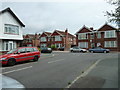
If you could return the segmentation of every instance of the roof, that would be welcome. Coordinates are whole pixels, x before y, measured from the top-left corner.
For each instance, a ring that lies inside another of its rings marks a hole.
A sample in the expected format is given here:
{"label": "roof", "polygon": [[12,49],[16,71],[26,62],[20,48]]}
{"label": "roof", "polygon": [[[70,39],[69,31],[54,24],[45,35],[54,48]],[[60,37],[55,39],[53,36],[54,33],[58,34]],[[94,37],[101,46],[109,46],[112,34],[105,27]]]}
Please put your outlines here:
{"label": "roof", "polygon": [[[61,35],[66,35],[66,32],[65,31],[55,30],[54,33],[56,31],[57,32]],[[75,36],[69,33],[68,34],[69,37],[74,37],[75,39]]]}
{"label": "roof", "polygon": [[19,19],[15,14],[14,12],[13,14],[13,12],[9,7],[5,9],[1,11],[0,10],[0,14],[7,12],[9,12],[16,20],[21,26],[25,27],[25,26]]}
{"label": "roof", "polygon": [[53,33],[48,32],[43,32],[48,36],[49,36]]}
{"label": "roof", "polygon": [[112,26],[107,23],[106,23],[97,30],[100,31],[105,29],[112,30],[118,30],[116,28]]}
{"label": "roof", "polygon": [[78,29],[80,30],[76,32],[75,35],[83,29],[85,28],[86,29],[91,32],[95,31],[89,28],[84,25],[81,29]]}

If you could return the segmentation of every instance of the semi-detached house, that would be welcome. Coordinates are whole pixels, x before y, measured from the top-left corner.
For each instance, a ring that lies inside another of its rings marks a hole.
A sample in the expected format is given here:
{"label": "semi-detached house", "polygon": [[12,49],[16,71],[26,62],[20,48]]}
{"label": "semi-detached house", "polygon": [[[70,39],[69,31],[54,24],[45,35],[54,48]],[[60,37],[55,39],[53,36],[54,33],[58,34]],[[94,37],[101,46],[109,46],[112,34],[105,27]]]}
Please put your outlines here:
{"label": "semi-detached house", "polygon": [[10,8],[7,8],[1,11],[0,12],[0,51],[8,51],[12,49],[20,46],[20,43],[23,39],[22,31],[25,26],[15,14]]}
{"label": "semi-detached house", "polygon": [[65,31],[58,30],[54,30],[54,32],[53,33],[47,32],[43,32],[40,37],[40,46],[43,47],[48,47],[52,45],[55,45],[57,47],[55,48],[65,47],[67,49],[71,47],[72,45],[76,45],[76,37],[73,35],[69,33],[68,32],[67,28]]}
{"label": "semi-detached house", "polygon": [[100,29],[94,30],[93,28],[89,28],[85,26],[82,27],[76,34],[76,40],[77,46],[82,47],[80,48],[85,48],[87,49],[95,47],[100,47],[104,48],[109,49],[112,51],[119,51],[120,43],[119,39],[120,37],[118,30],[112,26],[107,24],[106,22],[104,25],[99,28]]}

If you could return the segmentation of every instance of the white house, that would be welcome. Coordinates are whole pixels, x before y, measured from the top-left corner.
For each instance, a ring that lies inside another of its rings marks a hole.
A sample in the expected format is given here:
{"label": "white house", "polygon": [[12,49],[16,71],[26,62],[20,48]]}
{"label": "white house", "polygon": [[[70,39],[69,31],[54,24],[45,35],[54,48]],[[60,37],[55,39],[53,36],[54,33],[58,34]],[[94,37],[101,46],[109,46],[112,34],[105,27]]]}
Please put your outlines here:
{"label": "white house", "polygon": [[14,12],[9,8],[7,8],[1,11],[0,12],[0,51],[8,51],[19,46],[20,42],[23,40],[23,36],[22,34],[23,30],[23,26],[24,28],[25,26],[18,18],[15,14],[16,13],[12,13]]}

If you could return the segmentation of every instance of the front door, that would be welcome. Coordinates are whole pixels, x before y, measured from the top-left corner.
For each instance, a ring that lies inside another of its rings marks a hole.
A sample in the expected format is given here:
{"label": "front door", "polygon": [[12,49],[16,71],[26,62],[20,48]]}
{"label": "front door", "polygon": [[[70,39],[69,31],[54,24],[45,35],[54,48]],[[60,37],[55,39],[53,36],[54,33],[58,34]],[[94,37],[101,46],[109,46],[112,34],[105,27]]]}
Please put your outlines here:
{"label": "front door", "polygon": [[8,44],[8,50],[12,50],[13,48],[13,41],[9,41]]}

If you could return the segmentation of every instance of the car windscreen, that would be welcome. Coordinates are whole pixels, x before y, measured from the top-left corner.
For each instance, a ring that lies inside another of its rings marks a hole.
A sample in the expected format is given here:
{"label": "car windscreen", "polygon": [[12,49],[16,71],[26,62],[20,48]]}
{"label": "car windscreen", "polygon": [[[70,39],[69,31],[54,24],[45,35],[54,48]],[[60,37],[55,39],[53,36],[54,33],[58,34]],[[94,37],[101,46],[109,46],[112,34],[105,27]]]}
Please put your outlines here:
{"label": "car windscreen", "polygon": [[7,53],[7,54],[11,54],[17,50],[18,49],[13,49],[8,52]]}

